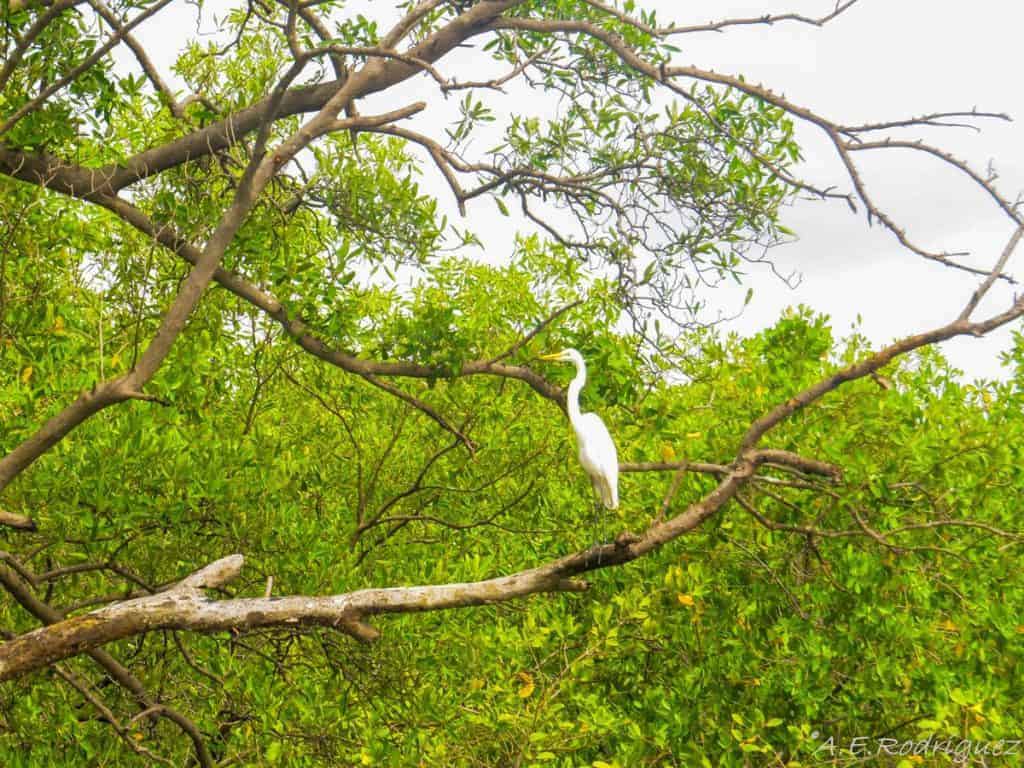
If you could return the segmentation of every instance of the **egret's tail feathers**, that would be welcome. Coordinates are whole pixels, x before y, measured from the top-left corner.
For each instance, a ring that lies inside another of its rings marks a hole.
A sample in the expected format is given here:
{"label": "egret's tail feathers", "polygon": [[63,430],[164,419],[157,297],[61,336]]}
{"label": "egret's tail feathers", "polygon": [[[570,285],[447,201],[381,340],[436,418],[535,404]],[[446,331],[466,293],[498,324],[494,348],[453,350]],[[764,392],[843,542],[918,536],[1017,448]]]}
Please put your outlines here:
{"label": "egret's tail feathers", "polygon": [[611,510],[617,509],[619,503],[618,501],[617,484],[614,485],[604,480],[600,484],[600,494],[602,502],[605,508]]}

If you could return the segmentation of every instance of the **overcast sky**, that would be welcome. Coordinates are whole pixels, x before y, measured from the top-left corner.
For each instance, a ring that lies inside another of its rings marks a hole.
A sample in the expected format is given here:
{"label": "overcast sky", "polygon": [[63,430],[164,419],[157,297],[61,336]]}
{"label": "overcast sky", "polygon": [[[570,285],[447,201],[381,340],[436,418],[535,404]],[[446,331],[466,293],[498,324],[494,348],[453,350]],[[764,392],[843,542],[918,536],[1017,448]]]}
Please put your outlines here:
{"label": "overcast sky", "polygon": [[[953,0],[864,0],[822,29],[789,23],[680,37],[678,62],[746,76],[829,118],[851,124],[904,118],[924,113],[973,108],[1024,117],[1024,93],[1017,84],[1019,34],[1024,22],[1024,4],[999,0],[980,0],[967,4]],[[946,322],[955,316],[975,286],[975,278],[929,263],[900,248],[891,235],[850,213],[844,203],[800,203],[787,211],[784,222],[799,234],[799,241],[771,252],[780,272],[801,274],[799,287],[790,290],[764,270],[752,273],[755,298],[741,317],[727,326],[746,334],[773,322],[785,306],[803,303],[831,316],[837,334],[847,333],[858,314],[862,317],[861,331],[878,344]],[[937,250],[971,250],[985,265],[993,263],[1013,229],[987,197],[936,161],[893,150],[858,156],[876,204],[891,213],[919,244]],[[983,171],[991,160],[999,172],[1001,192],[1012,200],[1024,186],[1024,129],[1019,123],[982,122],[983,132],[946,129],[901,134],[938,143]],[[830,0],[768,0],[740,2],[725,0],[641,0],[638,5],[657,8],[660,20],[685,24],[792,11],[818,17],[832,9]],[[175,52],[195,33],[194,9],[183,3],[172,6],[155,25],[144,25],[139,34],[168,78]],[[999,376],[998,354],[1010,344],[1009,329],[988,338],[947,342],[942,348],[969,378]],[[833,152],[814,131],[801,130],[806,176],[822,185],[850,189]],[[510,221],[499,216],[490,200],[470,206],[468,223],[481,232],[493,248],[507,247]],[[432,82],[424,76],[406,86],[401,95],[430,97],[431,106],[421,119],[436,127],[449,119],[454,100],[449,100],[447,116]],[[727,313],[742,299],[743,290],[716,294],[713,301]],[[1013,294],[1001,285],[981,310],[1005,306]],[[508,108],[521,113],[533,106],[514,93]],[[444,183],[436,178],[424,185],[446,200]],[[376,17],[393,2],[350,3],[373,8]],[[208,29],[217,4],[207,2],[205,18]],[[460,63],[485,55],[461,50]],[[397,96],[390,94],[382,109],[395,108]]]}
{"label": "overcast sky", "polygon": [[[727,34],[691,36],[680,58],[685,62],[745,74],[750,81],[770,83],[792,100],[846,123],[861,123],[938,111],[977,108],[1024,118],[1024,91],[1015,85],[1024,4],[991,0],[964,3],[953,0],[864,0],[823,29],[797,25],[736,29]],[[761,280],[755,302],[735,325],[749,331],[770,322],[785,305],[800,301],[831,315],[837,330],[847,329],[860,312],[865,333],[879,343],[950,320],[974,288],[974,278],[929,263],[901,249],[891,235],[850,214],[844,204],[799,204],[787,217],[801,241],[773,252],[781,269],[798,269],[804,280],[794,292]],[[983,194],[938,162],[891,150],[861,159],[877,203],[892,212],[915,239],[929,248],[977,252],[981,265],[994,263],[1013,227]],[[1011,200],[1024,188],[1024,129],[1020,123],[985,122],[983,133],[942,128],[919,136],[941,144],[982,171],[992,160],[1000,176],[998,187]],[[946,343],[942,348],[969,378],[999,375],[998,353],[1010,343],[1009,329],[984,340],[966,339]],[[817,134],[802,132],[808,175],[827,183],[840,183],[842,172]],[[686,21],[760,14],[767,6],[762,2],[719,2],[687,0]],[[784,8],[815,15],[832,6],[827,2],[795,2]],[[981,309],[1006,306],[1013,293],[1003,288]],[[664,14],[677,4],[660,2]]]}

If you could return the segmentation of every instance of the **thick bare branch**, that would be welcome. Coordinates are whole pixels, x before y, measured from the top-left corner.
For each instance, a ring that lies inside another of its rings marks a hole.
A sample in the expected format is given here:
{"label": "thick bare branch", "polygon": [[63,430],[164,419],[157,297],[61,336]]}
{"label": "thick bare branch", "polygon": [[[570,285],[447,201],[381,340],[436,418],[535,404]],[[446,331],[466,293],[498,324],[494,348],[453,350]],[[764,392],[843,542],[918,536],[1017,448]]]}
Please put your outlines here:
{"label": "thick bare branch", "polygon": [[364,622],[367,617],[382,614],[433,611],[509,601],[544,592],[585,590],[588,584],[574,578],[591,570],[624,565],[661,547],[695,528],[725,505],[755,474],[759,465],[766,463],[773,452],[749,451],[730,466],[712,492],[680,514],[665,521],[656,521],[640,535],[621,533],[614,543],[597,545],[542,566],[478,582],[362,590],[345,594],[323,597],[244,598],[215,601],[201,596],[200,587],[219,585],[236,576],[242,561],[240,554],[213,563],[166,592],[123,602],[25,634],[0,646],[0,680],[8,679],[112,641],[162,628],[201,632],[242,631],[271,626],[325,626],[335,628],[365,642],[376,638],[378,632]]}

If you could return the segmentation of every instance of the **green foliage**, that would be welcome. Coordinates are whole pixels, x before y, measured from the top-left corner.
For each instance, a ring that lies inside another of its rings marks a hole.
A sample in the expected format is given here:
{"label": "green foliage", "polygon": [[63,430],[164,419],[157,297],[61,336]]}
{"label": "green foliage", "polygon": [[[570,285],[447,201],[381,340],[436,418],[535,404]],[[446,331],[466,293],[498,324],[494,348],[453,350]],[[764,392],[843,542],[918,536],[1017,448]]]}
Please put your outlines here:
{"label": "green foliage", "polygon": [[[815,731],[843,736],[871,733],[917,718],[900,736],[936,731],[978,739],[1005,738],[1022,715],[1016,673],[1024,646],[1019,617],[1024,606],[1013,548],[1000,548],[983,532],[956,530],[902,534],[900,546],[941,546],[945,551],[892,552],[865,537],[821,539],[812,551],[802,537],[768,531],[735,507],[678,545],[625,569],[597,574],[591,594],[535,599],[521,605],[383,620],[384,640],[365,651],[324,631],[297,637],[275,632],[237,638],[180,636],[196,669],[156,636],[117,645],[153,686],[172,678],[171,701],[195,716],[222,755],[254,754],[266,765],[472,764],[635,765],[660,755],[674,764],[744,765],[748,755],[781,755],[797,764],[814,764]],[[560,554],[597,537],[563,417],[523,388],[480,378],[425,386],[417,394],[448,414],[472,415],[481,449],[474,460],[451,446],[430,467],[424,491],[393,501],[447,442],[434,425],[387,396],[295,354],[282,342],[197,332],[183,338],[159,383],[173,408],[137,404],[96,418],[17,483],[8,505],[34,514],[44,531],[62,531],[45,556],[53,566],[117,559],[150,583],[163,583],[218,555],[244,551],[250,563],[236,594],[258,593],[270,573],[278,593],[322,593],[375,585],[479,579]],[[849,530],[854,509],[885,531],[947,515],[1011,529],[1019,516],[1010,488],[1021,488],[1021,383],[960,385],[939,356],[931,352],[886,373],[895,387],[855,383],[784,429],[772,443],[842,464],[847,480],[837,498],[793,490],[785,504],[758,496],[762,511],[779,522]],[[837,346],[824,319],[796,311],[751,340],[703,335],[690,385],[651,381],[644,393],[619,386],[631,356],[629,341],[586,327],[592,308],[585,304],[537,343],[543,349],[571,340],[592,356],[593,403],[610,423],[624,460],[656,460],[667,443],[686,458],[726,458],[740,430],[757,412],[865,348],[861,339]],[[451,306],[449,337],[457,357],[498,353],[538,311],[529,301],[536,276],[514,265],[501,269],[450,261],[410,301],[408,317],[382,318],[383,326],[415,330],[432,322],[429,307]],[[104,728],[73,726],[81,705],[73,693],[35,677],[9,685],[0,749],[40,766],[69,748],[111,761],[127,760]],[[26,350],[7,344],[3,401],[16,411],[61,393],[61,362],[89,320],[63,307],[48,320],[38,301],[24,322],[51,330]],[[629,474],[623,480],[624,509],[602,529],[641,527],[659,505],[667,477]],[[104,574],[84,573],[59,583],[65,604],[120,588]],[[143,744],[183,749],[172,727],[139,731]],[[382,524],[358,529],[383,507],[388,517],[430,515],[395,531]],[[706,493],[710,481],[693,475],[684,485],[677,506]],[[12,605],[3,610],[3,625],[26,630],[33,623]],[[42,725],[53,737],[23,752],[28,734]],[[598,401],[595,392],[619,392],[617,406]],[[26,382],[23,360],[34,362]]]}

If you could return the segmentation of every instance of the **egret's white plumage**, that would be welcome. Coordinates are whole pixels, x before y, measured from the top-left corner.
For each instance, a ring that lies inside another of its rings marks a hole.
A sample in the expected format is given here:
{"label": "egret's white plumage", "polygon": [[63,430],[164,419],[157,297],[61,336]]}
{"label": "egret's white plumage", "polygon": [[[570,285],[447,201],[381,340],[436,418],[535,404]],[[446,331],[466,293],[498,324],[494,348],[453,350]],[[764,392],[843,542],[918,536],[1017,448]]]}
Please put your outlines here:
{"label": "egret's white plumage", "polygon": [[542,356],[542,359],[575,363],[577,374],[569,386],[567,401],[569,419],[576,436],[579,460],[589,477],[596,494],[607,509],[616,509],[618,505],[618,491],[617,486],[618,464],[616,447],[607,427],[596,413],[581,413],[579,405],[579,395],[586,381],[586,367],[583,357],[577,350],[570,348],[558,353]]}

